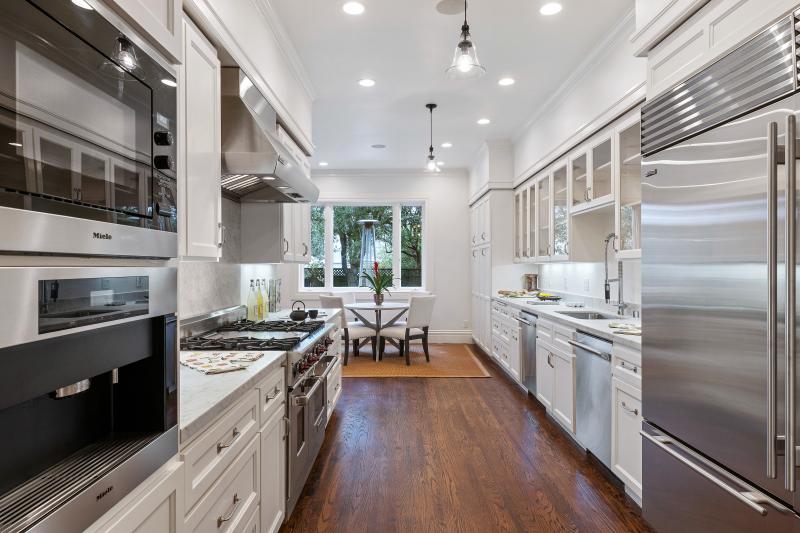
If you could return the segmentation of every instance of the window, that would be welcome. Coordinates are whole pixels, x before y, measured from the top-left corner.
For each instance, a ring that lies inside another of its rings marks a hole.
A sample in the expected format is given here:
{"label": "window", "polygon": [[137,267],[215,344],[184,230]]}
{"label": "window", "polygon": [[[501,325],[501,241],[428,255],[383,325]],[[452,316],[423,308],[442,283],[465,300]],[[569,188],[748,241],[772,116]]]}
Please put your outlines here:
{"label": "window", "polygon": [[365,286],[362,274],[365,269],[371,270],[375,261],[380,269],[393,273],[395,288],[423,288],[423,229],[424,209],[420,203],[394,203],[380,205],[328,204],[311,206],[312,258],[310,263],[302,267],[301,288],[308,289],[356,288]]}

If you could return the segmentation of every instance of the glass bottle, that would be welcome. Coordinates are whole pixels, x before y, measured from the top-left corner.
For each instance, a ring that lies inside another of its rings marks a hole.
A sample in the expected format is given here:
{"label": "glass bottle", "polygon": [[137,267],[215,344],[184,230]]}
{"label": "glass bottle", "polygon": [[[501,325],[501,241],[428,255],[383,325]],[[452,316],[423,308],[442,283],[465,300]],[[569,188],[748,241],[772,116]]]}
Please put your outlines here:
{"label": "glass bottle", "polygon": [[267,284],[265,279],[262,278],[261,281],[262,295],[264,315],[263,319],[266,319],[268,314],[272,311],[269,304],[269,293]]}
{"label": "glass bottle", "polygon": [[258,320],[263,320],[264,316],[264,302],[263,295],[261,287],[261,282],[257,278],[256,283],[256,290],[257,310],[257,314]]}
{"label": "glass bottle", "polygon": [[250,288],[247,299],[247,312],[248,320],[254,321],[257,320],[257,316],[258,312],[257,307],[257,299],[255,289],[255,282],[251,278],[250,283]]}

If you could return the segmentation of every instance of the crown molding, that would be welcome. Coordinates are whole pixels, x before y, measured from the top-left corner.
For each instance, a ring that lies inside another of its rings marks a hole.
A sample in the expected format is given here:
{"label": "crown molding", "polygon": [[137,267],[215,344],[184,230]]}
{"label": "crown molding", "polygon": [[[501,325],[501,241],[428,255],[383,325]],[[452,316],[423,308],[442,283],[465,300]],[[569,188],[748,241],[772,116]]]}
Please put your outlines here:
{"label": "crown molding", "polygon": [[460,178],[468,178],[469,174],[467,169],[463,168],[450,168],[437,173],[432,173],[428,171],[420,169],[340,169],[312,170],[312,180],[316,178],[331,178],[335,177],[344,178],[364,178],[387,179],[398,179],[414,177],[437,177]]}
{"label": "crown molding", "polygon": [[[531,116],[528,120],[511,135],[512,142],[516,143],[544,114],[561,105],[566,99],[594,69],[601,59],[608,55],[626,31],[632,33],[632,25],[635,25],[635,9],[631,9],[610,31],[592,52],[588,54],[580,64],[576,66],[572,74],[566,78],[552,94]],[[629,35],[625,35],[626,43]]]}
{"label": "crown molding", "polygon": [[253,0],[256,6],[263,15],[274,34],[280,50],[293,72],[311,100],[315,100],[317,96],[316,90],[295,46],[280,18],[269,0]]}

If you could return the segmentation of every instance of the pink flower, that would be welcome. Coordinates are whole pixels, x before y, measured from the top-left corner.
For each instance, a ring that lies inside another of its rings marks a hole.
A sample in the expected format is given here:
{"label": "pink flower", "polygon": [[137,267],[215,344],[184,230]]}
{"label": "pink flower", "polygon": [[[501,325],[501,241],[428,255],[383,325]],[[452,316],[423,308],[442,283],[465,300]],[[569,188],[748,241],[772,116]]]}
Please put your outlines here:
{"label": "pink flower", "polygon": [[374,271],[377,277],[379,270],[379,263],[376,261],[375,260],[373,267],[374,265]]}

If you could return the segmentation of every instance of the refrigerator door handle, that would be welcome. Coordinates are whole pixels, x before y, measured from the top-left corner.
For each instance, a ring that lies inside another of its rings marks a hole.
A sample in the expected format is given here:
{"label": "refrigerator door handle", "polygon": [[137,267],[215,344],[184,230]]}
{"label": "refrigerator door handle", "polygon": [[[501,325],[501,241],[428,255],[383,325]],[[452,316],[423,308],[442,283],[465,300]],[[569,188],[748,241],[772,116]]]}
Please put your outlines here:
{"label": "refrigerator door handle", "polygon": [[795,307],[796,282],[795,278],[796,260],[796,185],[796,118],[794,114],[787,116],[786,173],[787,178],[785,196],[786,219],[785,268],[786,301],[785,318],[786,393],[785,406],[786,445],[785,450],[785,489],[794,493],[796,487],[795,416],[795,396],[796,379],[795,356]]}
{"label": "refrigerator door handle", "polygon": [[773,479],[777,478],[777,391],[777,249],[777,212],[778,182],[777,175],[778,159],[777,140],[778,136],[777,127],[777,122],[769,122],[767,129],[767,151],[768,167],[767,171],[768,189],[768,297],[767,316],[767,342],[768,346],[767,357],[767,388],[768,402],[767,425],[767,477]]}
{"label": "refrigerator door handle", "polygon": [[644,431],[640,431],[640,435],[645,438],[683,464],[755,511],[762,516],[766,516],[769,511],[761,504],[767,504],[777,508],[780,512],[785,510],[781,507],[777,507],[773,501],[764,495],[754,491],[742,491],[733,486],[694,462],[690,460],[668,446],[674,442],[671,438],[664,435],[651,435]]}

